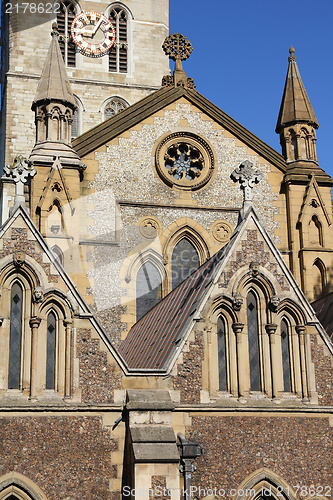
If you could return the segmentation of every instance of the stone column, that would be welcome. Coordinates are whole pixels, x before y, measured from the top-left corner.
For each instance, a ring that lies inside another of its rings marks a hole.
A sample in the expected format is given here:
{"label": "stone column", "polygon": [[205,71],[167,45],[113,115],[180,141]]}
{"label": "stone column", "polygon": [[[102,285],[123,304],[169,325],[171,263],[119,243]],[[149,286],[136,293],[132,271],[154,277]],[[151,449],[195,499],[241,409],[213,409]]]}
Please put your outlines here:
{"label": "stone column", "polygon": [[244,396],[245,392],[244,381],[242,375],[242,332],[244,327],[244,323],[233,323],[232,327],[234,332],[236,336],[236,345],[237,363],[237,367],[238,389],[238,393],[239,397],[240,397]]}
{"label": "stone column", "polygon": [[271,371],[272,394],[272,398],[278,397],[279,393],[278,389],[279,385],[278,382],[279,374],[281,367],[281,363],[278,356],[275,339],[275,335],[277,328],[277,324],[271,323],[265,326],[266,331],[269,336],[270,353]]}
{"label": "stone column", "polygon": [[30,320],[29,324],[31,328],[31,365],[30,388],[30,395],[29,400],[37,400],[36,391],[37,364],[37,358],[38,332],[38,328],[42,319],[33,316]]}
{"label": "stone column", "polygon": [[71,375],[72,371],[71,367],[72,363],[72,353],[71,355],[72,347],[72,320],[64,320],[64,325],[66,330],[65,341],[65,386],[64,397],[67,399],[71,397]]}
{"label": "stone column", "polygon": [[305,346],[305,330],[306,330],[305,326],[301,325],[296,325],[296,331],[299,337],[300,358],[301,368],[301,378],[302,388],[303,398],[307,400],[308,399],[307,376],[306,369]]}

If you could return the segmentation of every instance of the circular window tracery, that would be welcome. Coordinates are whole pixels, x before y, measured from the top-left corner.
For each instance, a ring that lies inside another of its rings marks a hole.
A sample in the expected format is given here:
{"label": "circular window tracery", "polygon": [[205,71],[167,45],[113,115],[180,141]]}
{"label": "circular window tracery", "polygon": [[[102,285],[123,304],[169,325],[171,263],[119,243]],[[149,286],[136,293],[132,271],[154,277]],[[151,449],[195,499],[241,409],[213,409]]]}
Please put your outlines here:
{"label": "circular window tracery", "polygon": [[159,177],[170,187],[185,190],[198,190],[205,186],[213,177],[215,164],[215,157],[212,149],[208,143],[200,137],[189,132],[175,132],[162,139],[157,147],[155,156],[156,162],[156,167]]}

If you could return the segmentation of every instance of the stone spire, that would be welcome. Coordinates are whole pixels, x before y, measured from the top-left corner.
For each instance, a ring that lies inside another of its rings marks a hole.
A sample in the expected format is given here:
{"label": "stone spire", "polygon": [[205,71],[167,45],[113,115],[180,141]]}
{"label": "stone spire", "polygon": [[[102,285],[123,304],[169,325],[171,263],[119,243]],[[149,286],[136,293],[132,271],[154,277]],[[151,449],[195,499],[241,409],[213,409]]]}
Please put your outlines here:
{"label": "stone spire", "polygon": [[288,56],[289,65],[283,95],[276,127],[276,131],[280,136],[280,141],[285,159],[289,162],[298,161],[311,161],[317,163],[316,148],[315,144],[316,140],[316,134],[315,130],[318,129],[319,125],[308,96],[304,87],[297,65],[295,53],[295,49],[291,46],[289,50],[290,55]]}
{"label": "stone spire", "polygon": [[52,27],[51,37],[52,37],[49,49],[44,65],[42,73],[32,107],[33,111],[42,102],[52,101],[64,104],[74,110],[75,106],[75,102],[66,70],[65,64],[61,52],[58,41],[59,34],[57,30],[56,23],[54,23]]}
{"label": "stone spire", "polygon": [[32,109],[35,113],[36,135],[36,143],[29,158],[35,165],[52,165],[56,157],[59,159],[63,167],[70,167],[82,169],[83,165],[77,154],[71,146],[71,126],[73,118],[73,113],[75,109],[75,102],[66,69],[60,49],[58,41],[59,34],[57,30],[57,26],[55,22],[52,26],[51,42],[33,104]]}
{"label": "stone spire", "polygon": [[164,76],[162,80],[162,86],[179,87],[190,88],[195,89],[193,78],[188,78],[182,67],[182,61],[187,59],[190,55],[193,49],[193,47],[188,39],[183,35],[179,33],[171,34],[165,39],[162,47],[166,55],[168,55],[171,60],[175,61],[175,68],[173,74]]}

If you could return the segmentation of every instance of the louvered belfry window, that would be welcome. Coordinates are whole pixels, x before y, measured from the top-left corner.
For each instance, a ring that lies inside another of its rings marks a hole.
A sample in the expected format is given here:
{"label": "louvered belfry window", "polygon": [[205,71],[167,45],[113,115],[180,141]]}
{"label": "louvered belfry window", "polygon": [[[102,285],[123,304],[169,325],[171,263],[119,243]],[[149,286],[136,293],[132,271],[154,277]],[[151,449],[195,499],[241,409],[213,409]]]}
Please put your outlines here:
{"label": "louvered belfry window", "polygon": [[282,360],[283,376],[284,388],[284,392],[291,392],[292,388],[291,387],[291,377],[290,354],[290,345],[289,326],[286,320],[282,318],[281,325],[281,340]]}
{"label": "louvered belfry window", "polygon": [[20,284],[16,282],[12,287],[11,292],[10,330],[9,355],[8,387],[10,389],[19,389],[21,381],[21,362],[22,340],[22,326],[23,292]]}
{"label": "louvered belfry window", "polygon": [[260,376],[260,367],[259,344],[258,312],[257,301],[254,293],[250,291],[247,297],[247,315],[248,337],[249,356],[250,372],[250,385],[251,391],[261,391]]}
{"label": "louvered belfry window", "polygon": [[72,40],[70,31],[72,22],[76,14],[74,6],[69,0],[65,0],[60,3],[60,11],[57,15],[58,32],[61,36],[59,40],[60,49],[67,67],[75,67],[76,63],[76,51],[74,42]]}
{"label": "louvered belfry window", "polygon": [[136,317],[137,321],[162,299],[162,288],[161,277],[159,272],[155,265],[148,261],[142,265],[137,274],[136,283]]}
{"label": "louvered belfry window", "polygon": [[120,7],[115,7],[110,10],[109,18],[113,25],[115,29],[116,34],[116,38],[115,42],[113,46],[109,52],[109,71],[112,72],[123,73],[127,73],[128,69],[128,23],[127,14],[125,10]]}
{"label": "louvered belfry window", "polygon": [[55,389],[55,373],[56,351],[56,319],[54,313],[50,312],[47,318],[47,344],[46,367],[46,389]]}

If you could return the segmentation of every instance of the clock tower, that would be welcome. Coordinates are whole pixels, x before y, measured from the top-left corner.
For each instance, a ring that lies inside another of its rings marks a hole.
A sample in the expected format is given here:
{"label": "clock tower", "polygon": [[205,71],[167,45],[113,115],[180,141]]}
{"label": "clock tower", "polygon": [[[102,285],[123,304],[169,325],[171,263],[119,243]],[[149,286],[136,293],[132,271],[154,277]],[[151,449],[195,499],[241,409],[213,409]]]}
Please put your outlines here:
{"label": "clock tower", "polygon": [[[75,102],[72,129],[72,138],[99,124],[157,89],[161,86],[162,77],[169,72],[168,63],[162,49],[163,42],[168,33],[169,11],[168,0],[125,0],[121,2],[86,0],[56,0],[52,2],[42,1],[35,3],[28,3],[17,0],[11,4],[2,5],[1,101],[2,105],[0,171],[19,154],[28,157],[36,141],[35,132],[34,113],[31,109],[50,43],[51,24],[57,23],[59,34],[59,44]],[[91,29],[91,35],[85,33],[80,37],[81,43],[74,43],[71,31],[73,20],[82,13],[82,18],[91,21],[90,12],[96,12],[98,20],[102,18],[113,25],[111,29],[113,41],[112,48],[100,54],[96,48],[102,40],[101,25],[87,26],[86,31]],[[86,50],[88,45],[94,47],[93,51]]]}

